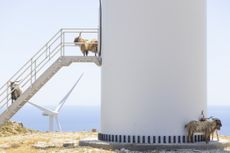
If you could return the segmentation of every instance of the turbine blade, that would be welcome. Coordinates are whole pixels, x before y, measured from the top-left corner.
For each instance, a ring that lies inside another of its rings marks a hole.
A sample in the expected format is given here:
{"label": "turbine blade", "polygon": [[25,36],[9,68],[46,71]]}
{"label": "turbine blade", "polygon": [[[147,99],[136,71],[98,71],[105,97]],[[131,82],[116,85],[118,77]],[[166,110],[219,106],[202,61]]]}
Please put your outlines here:
{"label": "turbine blade", "polygon": [[82,73],[78,79],[70,90],[63,98],[59,103],[56,109],[55,108],[55,112],[59,112],[60,110],[63,106],[66,101],[74,89],[81,79],[84,73]]}
{"label": "turbine blade", "polygon": [[54,114],[55,112],[47,108],[45,108],[39,105],[35,104],[31,102],[27,102],[30,104],[44,112],[48,113],[49,114]]}

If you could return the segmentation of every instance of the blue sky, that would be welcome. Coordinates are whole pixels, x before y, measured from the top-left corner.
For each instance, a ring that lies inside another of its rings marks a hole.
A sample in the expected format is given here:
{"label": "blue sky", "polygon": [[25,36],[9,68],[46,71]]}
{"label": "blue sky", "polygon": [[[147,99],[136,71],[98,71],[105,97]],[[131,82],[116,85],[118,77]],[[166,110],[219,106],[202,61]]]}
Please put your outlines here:
{"label": "blue sky", "polygon": [[[10,1],[0,0],[0,19],[1,23],[0,28],[0,34],[2,38],[0,42],[1,59],[0,62],[0,84],[3,84],[26,62],[61,28],[82,27],[98,27],[98,0],[67,0],[63,1],[51,0],[41,0],[37,1],[33,0],[22,0],[18,1],[8,0]],[[69,67],[63,68],[30,100],[36,103],[40,103],[42,105],[56,105],[59,101],[72,86],[72,85],[78,78],[82,72],[84,72],[84,76],[77,86],[68,100],[67,105],[100,105],[100,68],[93,64],[73,64]]]}
{"label": "blue sky", "polygon": [[230,46],[230,0],[207,0],[207,56],[207,74],[208,80],[207,78],[208,84],[208,104],[213,105],[219,105],[217,104],[225,105],[229,105],[230,103]]}
{"label": "blue sky", "polygon": [[[0,46],[1,57],[0,64],[0,85],[6,82],[25,62],[31,58],[33,54],[39,50],[60,28],[77,27],[98,27],[98,0],[67,0],[63,1],[51,0],[41,0],[37,1],[33,0],[22,0],[18,1],[8,0],[0,0],[0,33],[1,37]],[[207,58],[208,104],[211,105],[230,105],[230,18],[230,0],[207,0]],[[85,72],[85,75],[69,99],[67,105],[100,105],[100,68],[92,64],[74,64],[69,67],[63,69],[40,90],[32,99],[32,101],[44,105],[54,105],[60,100],[82,72]]]}

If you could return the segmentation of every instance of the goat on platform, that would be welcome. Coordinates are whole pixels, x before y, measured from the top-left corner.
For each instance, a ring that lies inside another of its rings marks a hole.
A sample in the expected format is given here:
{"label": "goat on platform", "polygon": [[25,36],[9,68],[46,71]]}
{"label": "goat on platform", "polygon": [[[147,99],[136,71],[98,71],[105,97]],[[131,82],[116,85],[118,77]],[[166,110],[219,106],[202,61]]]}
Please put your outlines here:
{"label": "goat on platform", "polygon": [[88,40],[81,37],[81,33],[79,33],[79,36],[74,39],[74,44],[80,46],[80,49],[83,54],[83,56],[88,56],[88,53],[89,51],[95,53],[95,57],[98,51],[98,41],[96,39]]}

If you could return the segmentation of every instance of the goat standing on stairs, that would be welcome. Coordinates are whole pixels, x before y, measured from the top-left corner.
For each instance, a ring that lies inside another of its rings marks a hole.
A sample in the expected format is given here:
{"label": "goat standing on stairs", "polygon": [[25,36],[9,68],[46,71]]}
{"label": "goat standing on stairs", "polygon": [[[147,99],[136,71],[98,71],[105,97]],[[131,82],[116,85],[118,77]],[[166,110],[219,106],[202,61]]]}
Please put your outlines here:
{"label": "goat standing on stairs", "polygon": [[19,96],[20,98],[20,96],[22,93],[22,91],[18,83],[15,83],[18,81],[11,82],[10,80],[9,84],[10,82],[10,88],[11,96],[12,104]]}

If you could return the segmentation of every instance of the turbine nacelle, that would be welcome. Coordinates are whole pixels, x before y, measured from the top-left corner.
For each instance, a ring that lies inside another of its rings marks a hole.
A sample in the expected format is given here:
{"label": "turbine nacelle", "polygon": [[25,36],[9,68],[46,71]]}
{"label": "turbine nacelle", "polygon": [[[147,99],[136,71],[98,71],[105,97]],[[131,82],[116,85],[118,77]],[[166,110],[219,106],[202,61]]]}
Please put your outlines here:
{"label": "turbine nacelle", "polygon": [[43,112],[42,115],[45,116],[57,116],[58,114],[58,112],[54,112],[50,113],[46,112]]}

